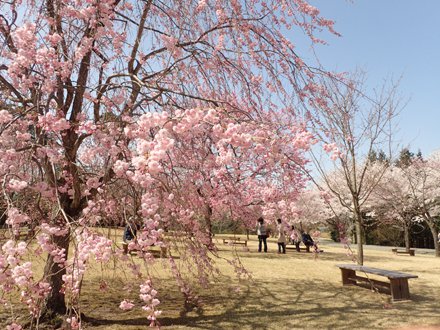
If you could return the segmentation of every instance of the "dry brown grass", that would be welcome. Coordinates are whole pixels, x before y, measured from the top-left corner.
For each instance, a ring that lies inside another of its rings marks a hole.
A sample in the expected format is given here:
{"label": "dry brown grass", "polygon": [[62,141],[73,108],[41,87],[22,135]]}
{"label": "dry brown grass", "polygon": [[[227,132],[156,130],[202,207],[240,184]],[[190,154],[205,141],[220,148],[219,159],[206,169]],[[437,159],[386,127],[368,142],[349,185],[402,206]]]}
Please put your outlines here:
{"label": "dry brown grass", "polygon": [[[355,329],[387,329],[440,326],[440,259],[430,255],[418,254],[414,257],[393,255],[389,249],[384,250],[366,249],[365,265],[417,274],[419,278],[410,281],[411,302],[390,303],[389,296],[358,287],[342,287],[339,270],[334,264],[351,262],[344,249],[338,246],[322,246],[326,251],[315,258],[313,254],[299,253],[289,250],[287,255],[276,254],[276,242],[270,241],[268,253],[257,253],[257,241],[252,236],[249,246],[250,252],[245,252],[241,246],[236,248],[245,266],[252,274],[252,280],[238,281],[232,270],[222,258],[216,262],[223,274],[212,280],[209,289],[198,288],[201,306],[191,309],[185,308],[183,297],[175,287],[170,275],[160,265],[149,270],[153,276],[162,279],[158,284],[163,313],[160,321],[164,329]],[[131,294],[124,291],[123,286],[128,282],[136,282],[119,268],[101,270],[96,264],[96,270],[90,273],[84,282],[81,304],[84,312],[88,317],[85,329],[143,329],[149,323],[140,308],[125,312],[118,308],[120,301],[128,296],[139,303],[135,289]],[[222,244],[221,239],[217,238],[221,257],[232,257],[234,248]],[[103,278],[111,285],[107,292],[102,292],[97,289]]]}

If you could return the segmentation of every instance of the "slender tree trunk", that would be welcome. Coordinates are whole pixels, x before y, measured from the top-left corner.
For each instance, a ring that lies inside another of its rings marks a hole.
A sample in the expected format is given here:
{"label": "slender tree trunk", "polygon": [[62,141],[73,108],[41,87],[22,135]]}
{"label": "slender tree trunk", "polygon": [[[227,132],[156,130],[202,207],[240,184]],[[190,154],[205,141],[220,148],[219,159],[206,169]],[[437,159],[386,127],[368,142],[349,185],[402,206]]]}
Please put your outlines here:
{"label": "slender tree trunk", "polygon": [[355,215],[355,228],[356,232],[357,248],[357,262],[359,265],[363,265],[364,260],[363,245],[363,219],[358,200],[354,198],[353,200]]}
{"label": "slender tree trunk", "polygon": [[[65,296],[61,291],[63,283],[62,277],[66,272],[65,268],[54,261],[54,257],[50,254],[47,259],[46,264],[44,271],[44,276],[51,287],[51,290],[46,300],[45,313],[46,315],[57,314],[62,315],[66,313],[66,309]],[[60,249],[65,249],[65,257],[67,258],[68,254],[70,238],[70,231],[66,235],[62,236],[52,236],[53,243]]]}
{"label": "slender tree trunk", "polygon": [[206,205],[206,210],[205,221],[206,231],[209,237],[209,243],[208,247],[209,249],[213,248],[213,244],[212,237],[213,236],[212,231],[212,217],[213,211],[210,205]]}
{"label": "slender tree trunk", "polygon": [[408,222],[409,221],[404,221],[404,239],[406,251],[409,251],[411,246],[410,245],[410,232],[409,228],[410,226]]}
{"label": "slender tree trunk", "polygon": [[357,262],[359,265],[363,265],[364,259],[363,250],[362,233],[363,229],[362,222],[362,218],[361,214],[357,214],[356,217],[355,228],[356,232],[357,250]]}

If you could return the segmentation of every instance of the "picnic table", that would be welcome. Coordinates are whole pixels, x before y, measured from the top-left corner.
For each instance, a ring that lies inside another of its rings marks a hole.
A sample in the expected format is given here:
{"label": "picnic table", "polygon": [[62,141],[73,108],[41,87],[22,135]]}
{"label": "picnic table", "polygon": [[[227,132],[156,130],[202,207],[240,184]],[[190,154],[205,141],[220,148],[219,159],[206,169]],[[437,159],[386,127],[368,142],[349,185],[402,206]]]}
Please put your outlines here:
{"label": "picnic table", "polygon": [[[387,293],[391,294],[392,300],[393,301],[409,300],[410,298],[408,279],[413,278],[417,278],[419,276],[401,272],[375,268],[365,266],[350,264],[338,264],[340,265],[335,265],[341,269],[342,281],[343,285],[358,285],[358,282],[364,282],[368,283],[370,288],[379,290],[386,289]],[[388,278],[389,282],[386,282],[372,279],[367,276],[360,276],[355,273],[360,272],[364,274],[371,274],[381,276]]]}

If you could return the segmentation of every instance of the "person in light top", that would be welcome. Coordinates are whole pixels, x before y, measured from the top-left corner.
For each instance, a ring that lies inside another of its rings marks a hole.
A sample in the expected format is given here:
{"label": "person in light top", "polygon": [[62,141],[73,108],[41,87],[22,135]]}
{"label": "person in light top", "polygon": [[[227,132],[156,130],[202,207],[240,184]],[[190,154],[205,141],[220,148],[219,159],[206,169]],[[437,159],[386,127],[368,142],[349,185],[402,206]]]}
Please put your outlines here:
{"label": "person in light top", "polygon": [[297,252],[300,252],[300,246],[301,240],[302,242],[301,236],[299,232],[295,227],[293,224],[291,227],[291,232],[290,239],[293,245],[294,243],[295,247],[295,248]]}
{"label": "person in light top", "polygon": [[262,250],[262,245],[264,245],[264,252],[267,252],[267,230],[263,217],[260,217],[257,222],[257,233],[259,241],[259,245],[258,252],[261,252]]}
{"label": "person in light top", "polygon": [[277,219],[277,231],[278,237],[277,241],[278,245],[278,253],[282,253],[285,254],[286,252],[286,238],[284,228],[281,219]]}

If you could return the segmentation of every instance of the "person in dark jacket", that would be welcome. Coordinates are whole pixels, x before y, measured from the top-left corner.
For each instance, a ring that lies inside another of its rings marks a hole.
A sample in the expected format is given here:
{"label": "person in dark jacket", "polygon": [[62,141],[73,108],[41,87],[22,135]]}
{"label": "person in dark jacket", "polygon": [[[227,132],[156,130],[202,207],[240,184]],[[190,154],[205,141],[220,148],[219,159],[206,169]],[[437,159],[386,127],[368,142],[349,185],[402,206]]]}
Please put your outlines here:
{"label": "person in dark jacket", "polygon": [[123,240],[125,243],[129,243],[130,241],[134,240],[137,234],[137,230],[136,225],[135,225],[133,220],[129,220],[124,230],[123,239]]}
{"label": "person in dark jacket", "polygon": [[320,253],[325,251],[321,249],[320,249],[317,244],[312,238],[309,234],[302,231],[301,236],[302,236],[302,240],[304,244],[306,247],[306,251],[309,252],[310,252],[310,247],[313,247],[315,253]]}
{"label": "person in dark jacket", "polygon": [[306,251],[309,252],[310,252],[310,247],[314,246],[315,244],[313,240],[309,234],[303,231],[302,230],[301,235],[302,240],[303,244],[306,246]]}
{"label": "person in dark jacket", "polygon": [[123,253],[126,254],[128,253],[128,249],[129,243],[135,239],[137,234],[137,227],[133,219],[130,218],[127,222],[127,224],[124,230],[122,240],[123,238],[122,248],[123,246]]}

